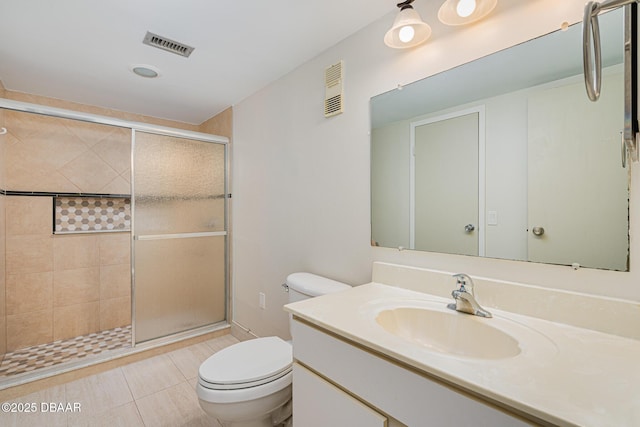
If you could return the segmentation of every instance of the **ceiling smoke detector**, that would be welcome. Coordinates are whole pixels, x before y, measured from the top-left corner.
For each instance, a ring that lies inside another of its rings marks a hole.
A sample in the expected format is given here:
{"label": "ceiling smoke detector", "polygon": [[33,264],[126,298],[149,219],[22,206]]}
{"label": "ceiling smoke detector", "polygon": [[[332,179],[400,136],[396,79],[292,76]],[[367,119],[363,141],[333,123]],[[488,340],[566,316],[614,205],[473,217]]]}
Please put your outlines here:
{"label": "ceiling smoke detector", "polygon": [[147,31],[142,43],[144,44],[161,49],[184,57],[189,57],[195,48],[187,45]]}

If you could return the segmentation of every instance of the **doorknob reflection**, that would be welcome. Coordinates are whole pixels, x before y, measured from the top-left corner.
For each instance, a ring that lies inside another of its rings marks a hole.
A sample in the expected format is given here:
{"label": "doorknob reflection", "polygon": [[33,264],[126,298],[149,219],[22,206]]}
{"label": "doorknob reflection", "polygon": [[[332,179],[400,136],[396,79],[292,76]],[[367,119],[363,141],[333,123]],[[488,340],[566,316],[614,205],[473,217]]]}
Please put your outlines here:
{"label": "doorknob reflection", "polygon": [[545,231],[543,227],[539,227],[535,226],[537,227],[533,227],[532,232],[535,236],[542,236],[545,232]]}

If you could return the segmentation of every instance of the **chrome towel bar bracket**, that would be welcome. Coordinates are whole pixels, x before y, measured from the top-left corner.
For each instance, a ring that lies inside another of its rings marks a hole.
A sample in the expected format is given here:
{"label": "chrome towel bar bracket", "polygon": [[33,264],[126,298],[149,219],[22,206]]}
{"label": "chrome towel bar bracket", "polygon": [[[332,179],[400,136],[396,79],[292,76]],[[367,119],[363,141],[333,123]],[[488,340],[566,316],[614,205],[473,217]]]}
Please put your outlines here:
{"label": "chrome towel bar bracket", "polygon": [[624,54],[625,84],[625,119],[623,136],[625,148],[631,161],[638,161],[638,124],[636,99],[637,91],[637,58],[635,42],[636,38],[635,18],[638,0],[606,0],[600,3],[593,1],[588,1],[585,6],[583,24],[583,60],[585,83],[587,94],[590,100],[594,102],[598,100],[601,92],[602,68],[602,62],[598,14],[608,10],[625,7]]}

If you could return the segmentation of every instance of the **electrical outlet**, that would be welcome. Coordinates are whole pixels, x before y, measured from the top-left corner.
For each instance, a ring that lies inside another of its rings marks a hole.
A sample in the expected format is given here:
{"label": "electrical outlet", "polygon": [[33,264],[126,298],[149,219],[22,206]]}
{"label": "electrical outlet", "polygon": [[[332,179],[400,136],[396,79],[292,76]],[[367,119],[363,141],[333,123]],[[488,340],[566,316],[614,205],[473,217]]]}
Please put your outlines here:
{"label": "electrical outlet", "polygon": [[261,292],[259,294],[259,306],[261,309],[265,309],[266,307],[266,297],[265,293]]}

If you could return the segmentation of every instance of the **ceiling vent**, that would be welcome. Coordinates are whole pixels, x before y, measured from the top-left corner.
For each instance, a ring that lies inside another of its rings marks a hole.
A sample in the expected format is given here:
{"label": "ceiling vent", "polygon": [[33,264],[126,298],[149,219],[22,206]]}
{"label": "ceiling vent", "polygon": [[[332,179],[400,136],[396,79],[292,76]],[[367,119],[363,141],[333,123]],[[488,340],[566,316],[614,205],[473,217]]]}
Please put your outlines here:
{"label": "ceiling vent", "polygon": [[143,44],[158,48],[184,57],[189,57],[192,52],[195,48],[189,46],[161,36],[155,34],[148,31],[144,37]]}
{"label": "ceiling vent", "polygon": [[344,112],[343,105],[343,62],[342,60],[337,63],[326,68],[325,71],[325,92],[324,113],[325,117],[330,117]]}

